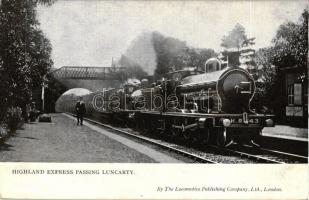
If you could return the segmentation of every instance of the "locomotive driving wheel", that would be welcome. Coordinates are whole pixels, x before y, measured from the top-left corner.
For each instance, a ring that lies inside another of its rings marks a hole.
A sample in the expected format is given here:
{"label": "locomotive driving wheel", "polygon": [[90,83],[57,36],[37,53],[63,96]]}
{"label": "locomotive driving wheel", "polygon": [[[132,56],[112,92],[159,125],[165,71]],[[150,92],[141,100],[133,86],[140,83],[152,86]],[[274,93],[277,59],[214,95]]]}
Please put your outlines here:
{"label": "locomotive driving wheel", "polygon": [[191,143],[195,145],[195,144],[200,145],[205,145],[209,144],[210,140],[210,132],[209,128],[204,128],[206,129],[198,129],[193,132],[190,136],[190,139]]}
{"label": "locomotive driving wheel", "polygon": [[182,139],[180,138],[187,140],[189,139],[190,135],[189,131],[185,129],[185,127],[188,123],[188,120],[186,119],[178,118],[174,118],[172,121],[172,125],[170,133],[171,133],[170,136],[174,138],[177,138]]}
{"label": "locomotive driving wheel", "polygon": [[141,133],[146,135],[150,133],[150,129],[151,125],[149,121],[146,119],[140,119],[139,122],[139,129],[141,132]]}
{"label": "locomotive driving wheel", "polygon": [[208,128],[206,128],[205,131],[204,130],[202,136],[201,140],[203,144],[209,144],[210,140],[210,129]]}
{"label": "locomotive driving wheel", "polygon": [[149,122],[147,126],[149,127],[147,127],[148,129],[148,133],[151,134],[156,137],[161,137],[159,136],[163,133],[162,132],[165,128],[164,129],[165,125],[165,121],[161,119],[154,118],[150,118],[152,119],[149,119]]}
{"label": "locomotive driving wheel", "polygon": [[230,142],[231,144],[231,139],[227,133],[227,132],[226,128],[222,129],[217,130],[216,138],[216,142],[217,146],[223,147],[229,144]]}
{"label": "locomotive driving wheel", "polygon": [[177,117],[173,119],[171,124],[172,124],[170,131],[169,136],[173,138],[179,137],[182,133],[183,124],[183,120],[179,118],[177,118]]}

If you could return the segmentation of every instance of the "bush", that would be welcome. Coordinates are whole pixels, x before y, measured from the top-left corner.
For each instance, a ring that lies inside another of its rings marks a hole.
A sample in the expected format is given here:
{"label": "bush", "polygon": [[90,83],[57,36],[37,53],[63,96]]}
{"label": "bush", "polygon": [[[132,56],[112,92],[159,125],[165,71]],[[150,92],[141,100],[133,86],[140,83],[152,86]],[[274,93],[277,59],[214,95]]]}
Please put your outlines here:
{"label": "bush", "polygon": [[8,134],[7,130],[4,125],[0,124],[0,142],[1,140],[1,139],[6,137]]}
{"label": "bush", "polygon": [[29,116],[30,122],[34,122],[37,118],[37,114],[36,110],[32,110],[29,112]]}
{"label": "bush", "polygon": [[22,111],[21,108],[17,107],[13,107],[8,109],[6,117],[6,121],[5,119],[9,132],[10,130],[10,133],[15,133],[17,129],[21,127],[23,123],[22,115]]}

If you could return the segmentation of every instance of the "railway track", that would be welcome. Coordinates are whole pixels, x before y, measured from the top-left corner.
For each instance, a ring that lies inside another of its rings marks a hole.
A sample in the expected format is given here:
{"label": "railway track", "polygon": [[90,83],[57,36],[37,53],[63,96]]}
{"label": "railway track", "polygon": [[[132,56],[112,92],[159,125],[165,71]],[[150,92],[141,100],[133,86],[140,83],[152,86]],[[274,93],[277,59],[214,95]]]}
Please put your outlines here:
{"label": "railway track", "polygon": [[[213,150],[214,149],[209,149],[205,151],[197,150],[197,149],[173,143],[171,143],[158,139],[151,138],[144,136],[139,135],[138,133],[131,130],[127,130],[124,128],[117,128],[107,124],[88,118],[84,118],[84,120],[91,123],[114,131],[125,136],[156,146],[164,150],[169,151],[190,159],[195,162],[200,163],[213,163],[211,164],[228,163],[234,164],[243,163],[255,163],[250,160],[246,158],[241,158],[237,156],[223,155],[218,154],[218,152]],[[69,115],[74,116],[76,115],[69,113],[65,113]]]}
{"label": "railway track", "polygon": [[[172,152],[190,159],[195,162],[202,163],[214,163],[212,164],[227,163],[235,164],[244,163],[276,163],[280,164],[291,163],[307,163],[308,161],[306,157],[267,149],[260,148],[256,148],[247,145],[241,146],[238,145],[231,148],[225,148],[212,145],[208,145],[201,149],[194,148],[185,146],[180,144],[171,143],[160,139],[156,139],[141,135],[137,132],[130,129],[121,128],[117,128],[107,124],[88,118],[83,118],[88,122],[104,127],[131,138],[133,138],[149,144],[154,145],[162,149]],[[76,115],[69,113],[65,113],[74,116]]]}
{"label": "railway track", "polygon": [[294,161],[294,163],[308,163],[308,157],[303,156],[295,154],[288,153],[274,150],[266,149],[262,148],[260,149],[264,151],[264,152],[268,152],[275,155],[285,157],[292,161]]}
{"label": "railway track", "polygon": [[248,145],[241,145],[243,146],[239,146],[226,149],[225,150],[235,154],[239,154],[241,156],[247,157],[256,160],[257,162],[274,163],[284,164],[289,163],[308,163],[308,159],[307,157],[294,154],[268,149],[262,148],[258,148]]}
{"label": "railway track", "polygon": [[257,163],[273,163],[280,164],[284,164],[286,163],[282,161],[274,158],[272,158],[269,156],[264,155],[264,156],[259,154],[249,153],[249,152],[237,149],[217,147],[217,146],[210,145],[207,147],[213,148],[219,150],[217,151],[226,154],[228,154],[242,157],[247,158]]}

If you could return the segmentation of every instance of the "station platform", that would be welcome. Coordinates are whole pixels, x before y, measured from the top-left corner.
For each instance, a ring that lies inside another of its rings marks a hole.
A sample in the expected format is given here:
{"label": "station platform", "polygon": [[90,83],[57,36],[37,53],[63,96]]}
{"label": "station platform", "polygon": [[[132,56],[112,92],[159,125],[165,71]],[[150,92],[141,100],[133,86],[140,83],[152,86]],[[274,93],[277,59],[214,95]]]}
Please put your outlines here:
{"label": "station platform", "polygon": [[11,137],[0,145],[0,162],[76,162],[82,163],[87,162],[112,163],[180,163],[183,162],[148,146],[128,139],[119,135],[112,133],[105,129],[86,122],[84,120],[84,126],[77,126],[74,118],[64,114],[58,113],[56,114],[51,114],[52,122],[48,123],[37,122],[24,124],[23,128],[17,131],[16,135]]}
{"label": "station platform", "polygon": [[274,127],[267,127],[263,129],[262,134],[263,136],[267,137],[271,137],[284,139],[302,141],[307,141],[308,143],[308,129],[304,128],[299,128],[283,125],[277,125]]}

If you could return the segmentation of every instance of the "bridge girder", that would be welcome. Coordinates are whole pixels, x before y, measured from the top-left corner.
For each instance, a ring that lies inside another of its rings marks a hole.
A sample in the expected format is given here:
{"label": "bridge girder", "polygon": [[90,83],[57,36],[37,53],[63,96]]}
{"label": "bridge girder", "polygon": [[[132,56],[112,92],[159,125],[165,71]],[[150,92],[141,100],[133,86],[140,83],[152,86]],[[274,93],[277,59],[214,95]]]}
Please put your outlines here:
{"label": "bridge girder", "polygon": [[73,79],[92,80],[119,80],[120,78],[117,72],[119,72],[125,68],[119,67],[100,67],[80,66],[64,66],[56,70],[51,73],[54,77],[55,78],[59,80],[64,79]]}

